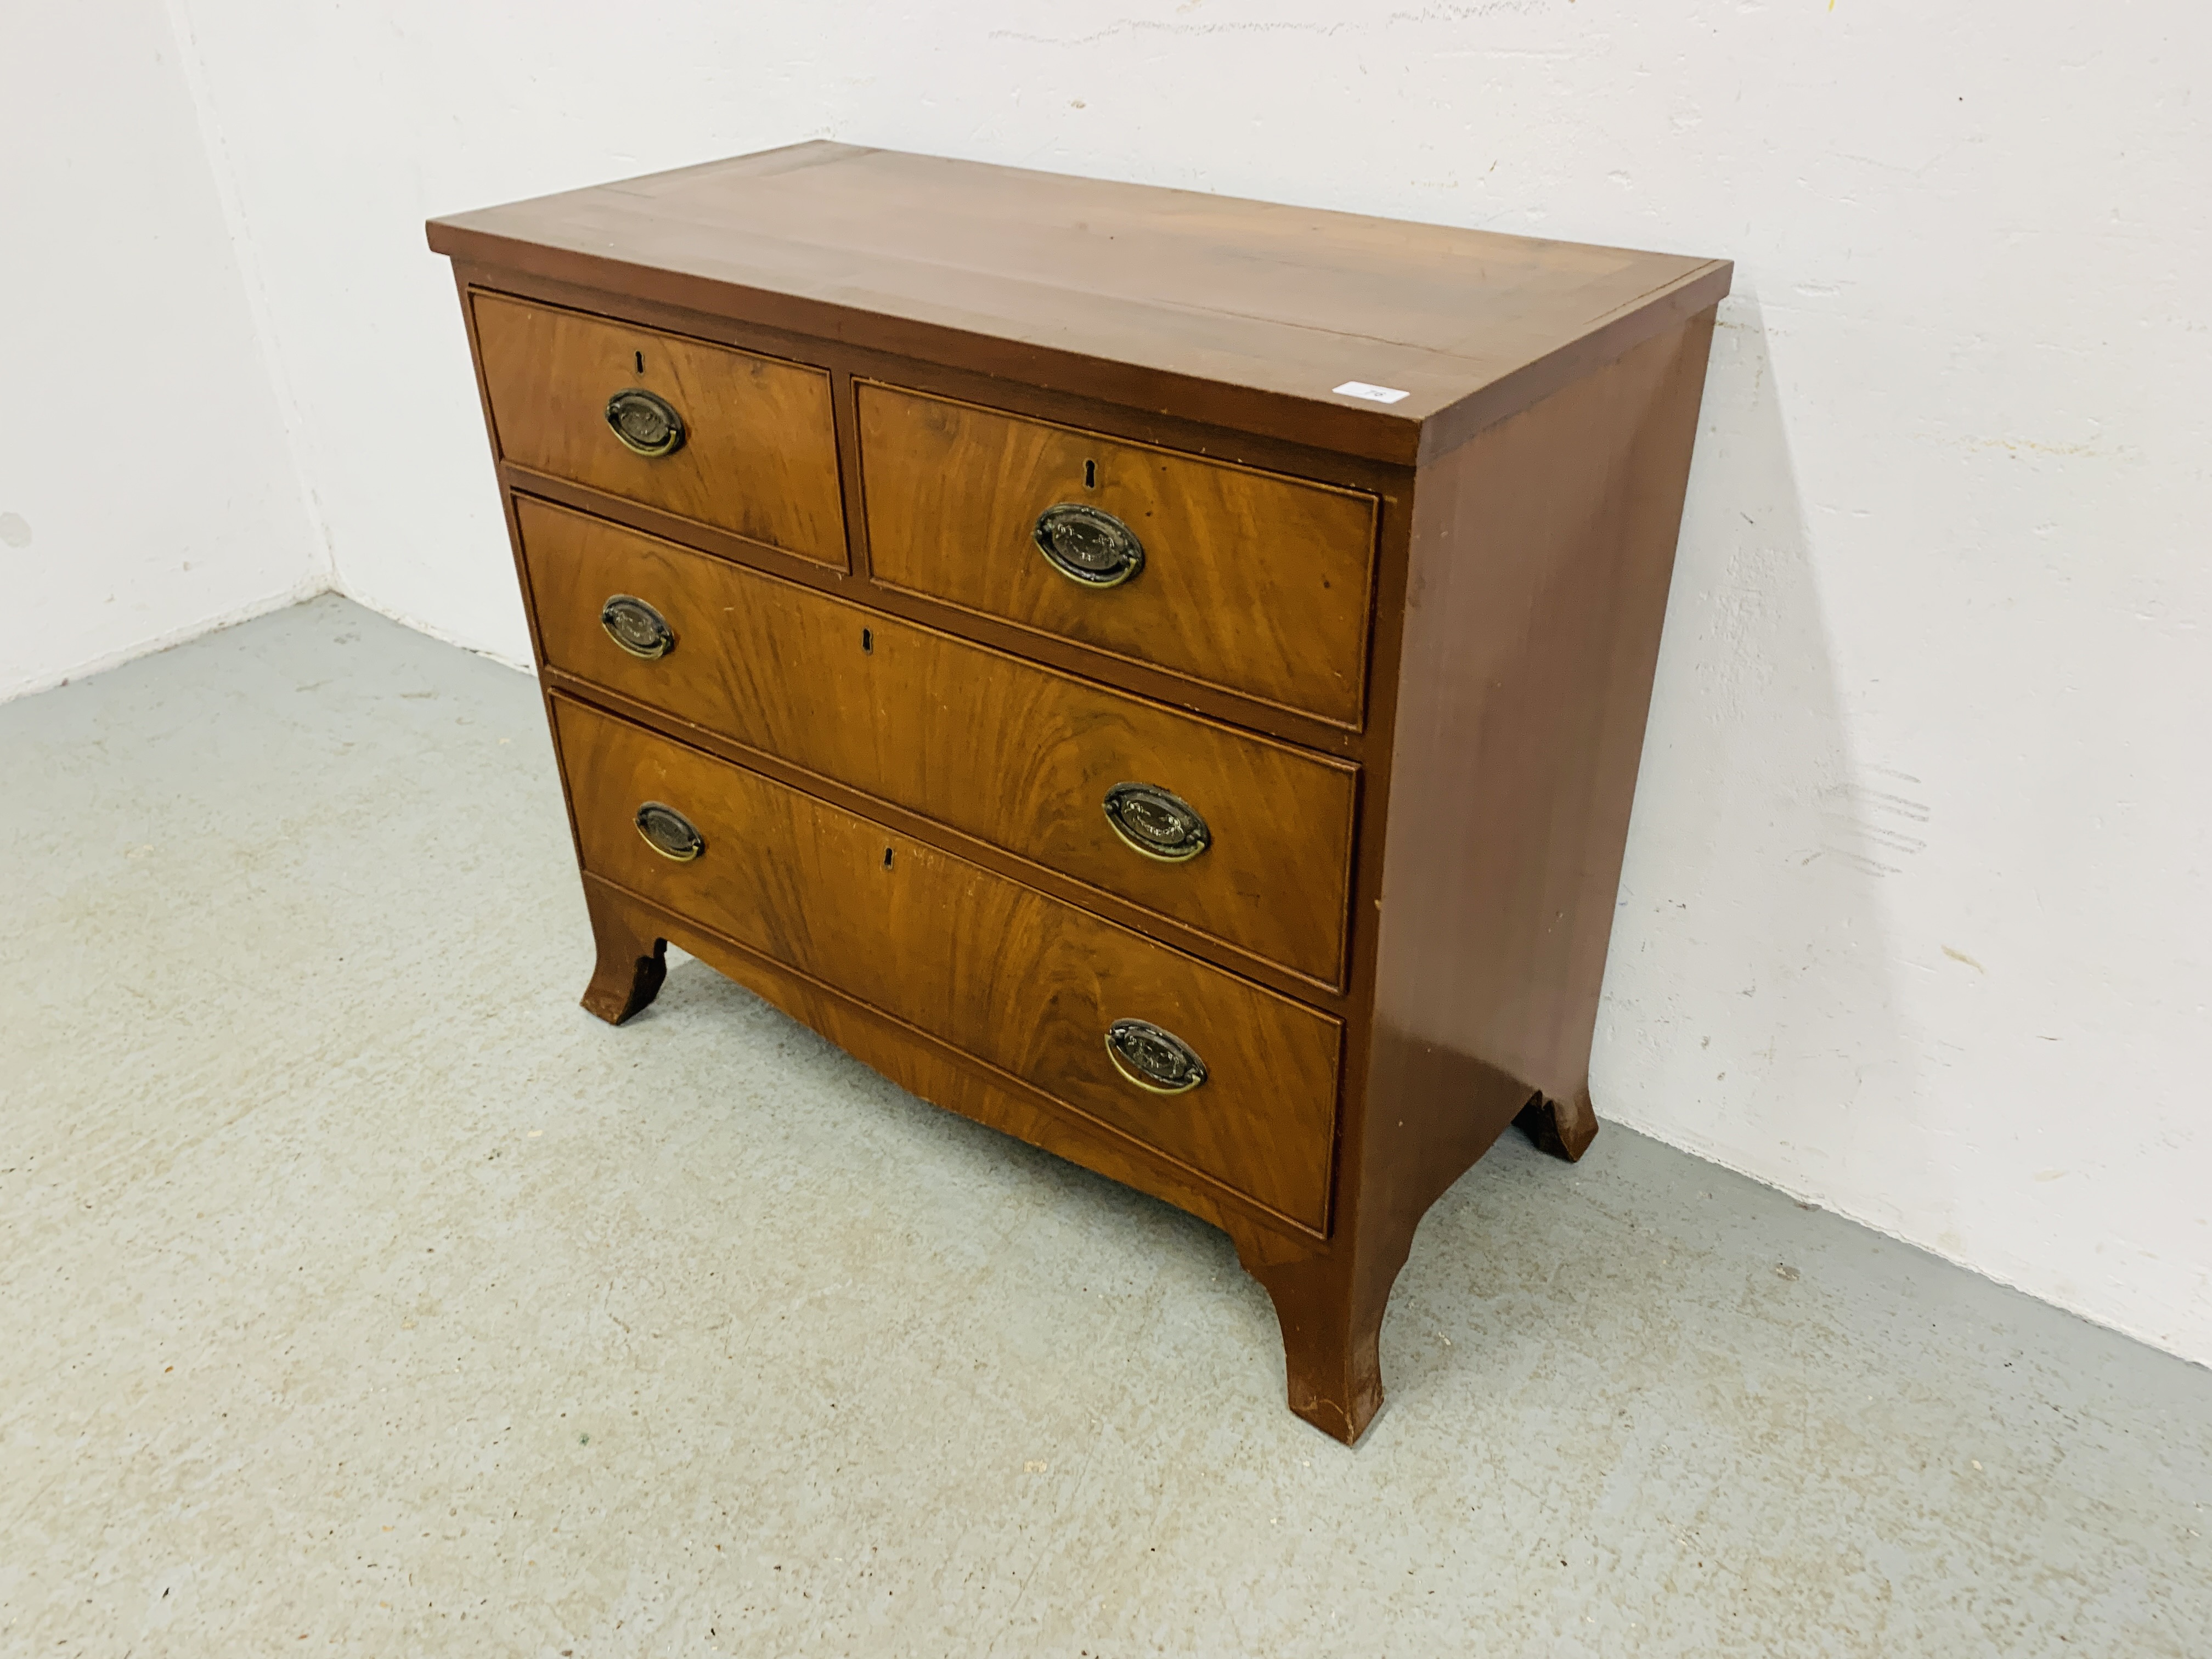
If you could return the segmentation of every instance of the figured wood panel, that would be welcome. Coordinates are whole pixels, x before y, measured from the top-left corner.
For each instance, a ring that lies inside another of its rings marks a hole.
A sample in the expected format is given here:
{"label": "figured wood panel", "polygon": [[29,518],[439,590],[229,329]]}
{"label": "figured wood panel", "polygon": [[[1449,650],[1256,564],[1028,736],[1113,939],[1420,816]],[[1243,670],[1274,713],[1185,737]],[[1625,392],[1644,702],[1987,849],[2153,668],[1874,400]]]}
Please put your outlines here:
{"label": "figured wood panel", "polygon": [[[479,291],[471,295],[477,345],[501,456],[517,465],[668,512],[795,555],[842,568],[847,560],[829,374],[824,371],[605,319]],[[632,387],[651,392],[675,407],[684,420],[687,439],[674,453],[653,459],[636,454],[618,441],[605,418],[609,397]]]}
{"label": "figured wood panel", "polygon": [[[1364,494],[1209,461],[866,381],[855,386],[872,572],[876,580],[1352,728],[1360,724],[1375,541],[1376,500]],[[1039,514],[1062,502],[1098,507],[1128,526],[1145,547],[1142,572],[1117,587],[1090,588],[1064,577],[1039,553],[1034,533]]]}
{"label": "figured wood panel", "polygon": [[1313,1247],[1313,1237],[1297,1238],[1273,1212],[1259,1212],[1269,1226],[1256,1224],[1250,1202],[1213,1179],[1094,1118],[1071,1110],[1016,1079],[820,983],[738,946],[672,912],[645,907],[635,895],[586,875],[586,890],[637,915],[643,926],[748,988],[921,1100],[993,1127],[1194,1213],[1244,1241],[1269,1240],[1277,1249]]}
{"label": "figured wood panel", "polygon": [[[547,663],[752,748],[915,811],[1334,987],[1340,980],[1357,769],[1091,684],[598,520],[522,497],[515,507],[540,639]],[[1113,834],[1102,805],[1107,790],[1123,781],[1151,782],[1192,804],[1209,824],[1212,844],[1194,860],[1169,865],[1138,854]],[[677,641],[669,655],[644,661],[618,648],[599,622],[605,600],[618,592],[643,599],[667,619]]]}
{"label": "figured wood panel", "polygon": [[[585,869],[945,1042],[1316,1231],[1325,1225],[1341,1030],[1330,1018],[816,799],[562,698],[552,699],[555,723]],[[1149,1020],[1182,1036],[1206,1062],[1208,1080],[1183,1095],[1153,1096],[1121,1079],[1103,1046],[1107,1025],[1121,1017]],[[634,826],[635,809],[648,800],[675,807],[705,838],[702,856],[680,864],[653,852]]]}

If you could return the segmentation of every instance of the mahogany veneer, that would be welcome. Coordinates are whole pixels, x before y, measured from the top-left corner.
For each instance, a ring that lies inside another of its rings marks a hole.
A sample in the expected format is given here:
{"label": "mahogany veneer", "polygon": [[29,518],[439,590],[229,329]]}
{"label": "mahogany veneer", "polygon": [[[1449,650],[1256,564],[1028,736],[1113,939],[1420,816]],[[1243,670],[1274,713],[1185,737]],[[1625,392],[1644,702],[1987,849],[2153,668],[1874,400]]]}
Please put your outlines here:
{"label": "mahogany veneer", "polygon": [[1520,239],[815,143],[431,222],[431,246],[453,258],[599,945],[585,1006],[619,1024],[658,991],[669,940],[714,964],[918,1094],[1164,1198],[1226,1229],[1281,1316],[1291,1408],[1336,1437],[1356,1440],[1382,1398],[1376,1346],[1388,1294],[1423,1211],[1516,1119],[1549,1151],[1577,1158],[1595,1132],[1587,1061],[1723,262]]}

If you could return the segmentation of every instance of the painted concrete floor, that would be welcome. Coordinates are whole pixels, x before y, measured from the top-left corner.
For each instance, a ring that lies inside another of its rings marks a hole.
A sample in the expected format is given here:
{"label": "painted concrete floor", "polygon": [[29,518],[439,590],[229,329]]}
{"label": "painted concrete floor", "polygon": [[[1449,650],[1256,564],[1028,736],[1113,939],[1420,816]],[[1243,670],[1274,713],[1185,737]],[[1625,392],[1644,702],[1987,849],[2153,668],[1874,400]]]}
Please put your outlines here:
{"label": "painted concrete floor", "polygon": [[656,1007],[619,1032],[580,1012],[589,942],[535,687],[524,677],[326,599],[0,709],[0,1653],[31,1655],[1869,1655],[2212,1654],[2212,1376],[1614,1127],[1571,1170],[1507,1138],[1425,1224],[1382,1335],[1391,1403],[1352,1453],[1287,1414],[1273,1314],[1219,1233],[1153,1202],[916,1103],[695,962],[680,963]]}

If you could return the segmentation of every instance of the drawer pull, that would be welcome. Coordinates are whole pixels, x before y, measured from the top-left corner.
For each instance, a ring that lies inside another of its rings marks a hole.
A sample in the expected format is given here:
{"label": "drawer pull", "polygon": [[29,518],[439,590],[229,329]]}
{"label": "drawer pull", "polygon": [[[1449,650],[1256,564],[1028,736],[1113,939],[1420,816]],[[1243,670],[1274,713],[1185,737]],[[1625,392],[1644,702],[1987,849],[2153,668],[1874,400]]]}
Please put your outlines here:
{"label": "drawer pull", "polygon": [[605,410],[606,422],[619,441],[632,452],[648,458],[664,457],[682,448],[686,434],[683,418],[673,406],[651,392],[633,388],[618,392],[609,398]]}
{"label": "drawer pull", "polygon": [[665,619],[650,605],[629,594],[615,594],[605,599],[600,619],[604,629],[619,647],[632,656],[649,660],[665,656],[674,648],[675,638]]}
{"label": "drawer pull", "polygon": [[1166,1094],[1180,1093],[1198,1087],[1206,1080],[1207,1072],[1201,1060],[1186,1042],[1160,1027],[1141,1020],[1124,1019],[1113,1022],[1105,1036],[1105,1047],[1115,1067],[1130,1081],[1147,1091]]}
{"label": "drawer pull", "polygon": [[1146,560],[1140,541],[1128,526],[1104,511],[1082,504],[1061,503],[1048,507],[1036,520],[1034,534],[1038,549],[1058,572],[1083,586],[1102,588],[1114,587],[1138,575]]}
{"label": "drawer pull", "polygon": [[648,801],[638,807],[635,821],[641,836],[655,852],[672,860],[682,862],[696,860],[704,852],[705,842],[698,831],[679,811],[662,803]]}
{"label": "drawer pull", "polygon": [[1142,855],[1163,861],[1181,862],[1197,857],[1210,847],[1210,831],[1202,817],[1186,802],[1172,793],[1149,784],[1126,782],[1115,785],[1104,796],[1103,809],[1111,827],[1122,842]]}

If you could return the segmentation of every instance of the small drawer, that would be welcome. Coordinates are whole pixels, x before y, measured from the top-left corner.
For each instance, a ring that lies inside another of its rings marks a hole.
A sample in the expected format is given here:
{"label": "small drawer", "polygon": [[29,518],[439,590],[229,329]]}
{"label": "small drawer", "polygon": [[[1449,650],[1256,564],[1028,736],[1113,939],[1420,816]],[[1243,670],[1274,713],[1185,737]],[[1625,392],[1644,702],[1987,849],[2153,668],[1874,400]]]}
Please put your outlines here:
{"label": "small drawer", "polygon": [[872,574],[880,582],[1350,728],[1361,724],[1376,501],[1365,494],[1204,459],[865,381],[855,386]]}
{"label": "small drawer", "polygon": [[517,465],[602,491],[810,560],[844,568],[847,559],[829,376],[824,371],[623,323],[478,291],[471,295],[479,354],[500,455]]}
{"label": "small drawer", "polygon": [[546,663],[739,743],[915,812],[1333,988],[1342,977],[1357,768],[1132,697],[585,515],[522,497],[516,503],[529,590]]}
{"label": "small drawer", "polygon": [[1328,1016],[808,795],[557,696],[555,721],[584,869],[947,1043],[1312,1230],[1324,1228],[1338,1087],[1341,1026]]}

